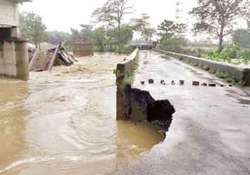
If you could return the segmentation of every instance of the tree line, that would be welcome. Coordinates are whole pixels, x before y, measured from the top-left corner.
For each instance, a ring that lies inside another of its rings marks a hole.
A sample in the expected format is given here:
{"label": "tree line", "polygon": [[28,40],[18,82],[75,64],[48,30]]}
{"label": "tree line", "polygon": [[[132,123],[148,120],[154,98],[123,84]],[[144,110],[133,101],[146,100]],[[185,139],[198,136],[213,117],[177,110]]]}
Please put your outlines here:
{"label": "tree line", "polygon": [[[157,37],[161,46],[172,47],[176,47],[187,44],[187,40],[183,35],[187,30],[186,24],[166,19],[162,23],[158,25],[157,29],[153,28],[150,23],[150,16],[144,13],[140,17],[130,19],[129,22],[125,22],[129,15],[131,15],[135,10],[130,4],[129,0],[108,0],[101,7],[96,9],[92,14],[92,18],[96,20],[93,25],[85,24],[80,25],[80,29],[74,29],[72,28],[70,33],[54,31],[47,31],[41,17],[33,13],[27,13],[21,14],[20,21],[20,28],[23,36],[31,41],[38,46],[40,42],[45,41],[56,43],[66,41],[70,42],[79,41],[89,42],[93,43],[98,51],[111,51],[120,53],[125,52],[130,50],[130,42],[132,41],[134,33],[139,33],[142,39],[147,41],[151,41],[153,36],[157,36]],[[234,31],[234,25],[238,18],[244,18],[250,22],[250,4],[248,0],[197,0],[197,7],[194,7],[189,14],[196,18],[196,22],[193,27],[193,31],[195,34],[208,33],[218,40],[218,47],[217,52],[223,52],[225,37],[229,35],[233,35],[233,40],[245,46],[249,47],[249,31],[244,29]]]}

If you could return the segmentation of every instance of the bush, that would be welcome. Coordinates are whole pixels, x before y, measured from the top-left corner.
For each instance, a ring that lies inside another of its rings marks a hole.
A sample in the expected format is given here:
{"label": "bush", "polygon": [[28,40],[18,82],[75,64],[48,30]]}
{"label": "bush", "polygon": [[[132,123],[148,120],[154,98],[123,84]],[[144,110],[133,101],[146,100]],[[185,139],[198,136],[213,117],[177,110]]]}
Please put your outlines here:
{"label": "bush", "polygon": [[240,54],[240,58],[244,61],[245,65],[246,63],[247,65],[250,60],[250,49],[248,50],[242,51]]}
{"label": "bush", "polygon": [[221,52],[215,51],[210,51],[207,53],[203,55],[203,57],[213,60],[218,61],[222,60],[224,61],[231,62],[232,59],[239,58],[238,53],[239,55],[240,50],[240,46],[237,44],[233,44],[226,48]]}
{"label": "bush", "polygon": [[183,47],[187,45],[187,41],[186,39],[182,37],[178,37],[174,36],[175,37],[168,38],[164,38],[161,40],[160,47],[163,49],[171,50],[173,51],[178,50]]}
{"label": "bush", "polygon": [[224,49],[219,55],[220,59],[223,59],[225,61],[231,62],[232,59],[237,58],[238,58],[238,54],[240,50],[240,48],[239,44],[234,44]]}

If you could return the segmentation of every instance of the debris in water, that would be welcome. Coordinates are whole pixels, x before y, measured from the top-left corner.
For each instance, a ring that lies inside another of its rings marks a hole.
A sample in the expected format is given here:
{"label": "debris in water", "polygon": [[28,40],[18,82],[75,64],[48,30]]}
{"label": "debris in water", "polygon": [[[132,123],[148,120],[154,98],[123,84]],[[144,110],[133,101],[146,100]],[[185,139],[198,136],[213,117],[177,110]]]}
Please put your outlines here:
{"label": "debris in water", "polygon": [[73,55],[69,54],[63,46],[62,44],[57,45],[57,46],[47,43],[42,43],[40,47],[32,50],[29,52],[31,56],[30,57],[29,70],[38,72],[41,71],[52,70],[53,66],[58,66],[60,65],[69,66],[77,62],[76,58]]}

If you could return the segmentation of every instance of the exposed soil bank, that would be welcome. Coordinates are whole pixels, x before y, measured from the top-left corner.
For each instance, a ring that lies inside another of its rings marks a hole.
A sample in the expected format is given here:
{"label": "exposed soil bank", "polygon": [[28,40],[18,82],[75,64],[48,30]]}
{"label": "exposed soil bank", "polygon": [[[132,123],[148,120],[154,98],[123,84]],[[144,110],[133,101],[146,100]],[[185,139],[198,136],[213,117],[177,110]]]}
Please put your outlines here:
{"label": "exposed soil bank", "polygon": [[230,79],[231,79],[231,81],[238,83],[243,86],[250,86],[250,68],[246,68],[234,65],[222,63],[217,62],[205,59],[187,55],[172,52],[156,49],[155,50],[157,51],[165,54],[172,57],[177,58],[180,60],[190,64],[194,66],[198,66],[200,68],[216,75],[221,78]]}
{"label": "exposed soil bank", "polygon": [[121,56],[110,54],[105,54],[82,58],[79,63],[69,67],[55,67],[51,73],[47,72],[31,72],[31,79],[27,82],[12,80],[0,80],[0,148],[0,175],[7,175],[84,175],[111,174],[120,166],[137,158],[146,151],[150,150],[155,145],[162,141],[164,138],[157,130],[147,123],[136,124],[122,121],[116,121],[116,94],[115,77],[113,71],[118,63],[123,60],[125,56]]}

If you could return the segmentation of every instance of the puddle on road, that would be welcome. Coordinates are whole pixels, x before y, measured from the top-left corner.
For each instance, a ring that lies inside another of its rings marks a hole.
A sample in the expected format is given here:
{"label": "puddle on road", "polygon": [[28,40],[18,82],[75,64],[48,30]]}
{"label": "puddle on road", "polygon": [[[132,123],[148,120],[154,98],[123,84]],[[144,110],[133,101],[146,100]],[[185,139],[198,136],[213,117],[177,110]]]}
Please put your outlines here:
{"label": "puddle on road", "polygon": [[82,58],[80,63],[70,67],[58,67],[51,73],[46,72],[32,73],[31,79],[28,83],[19,81],[9,80],[0,80],[0,144],[0,174],[9,175],[39,175],[50,174],[57,175],[70,174],[74,175],[95,174],[104,174],[111,173],[116,170],[119,166],[137,157],[163,140],[163,136],[157,132],[157,130],[146,123],[136,125],[132,123],[124,122],[117,122],[115,119],[115,96],[116,92],[115,81],[113,70],[118,62],[124,58],[116,55],[105,54],[89,58]]}

